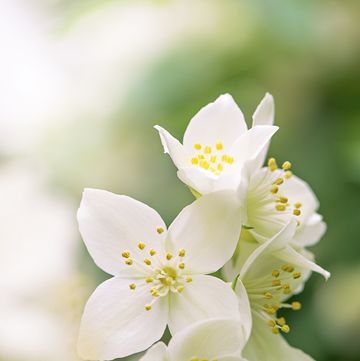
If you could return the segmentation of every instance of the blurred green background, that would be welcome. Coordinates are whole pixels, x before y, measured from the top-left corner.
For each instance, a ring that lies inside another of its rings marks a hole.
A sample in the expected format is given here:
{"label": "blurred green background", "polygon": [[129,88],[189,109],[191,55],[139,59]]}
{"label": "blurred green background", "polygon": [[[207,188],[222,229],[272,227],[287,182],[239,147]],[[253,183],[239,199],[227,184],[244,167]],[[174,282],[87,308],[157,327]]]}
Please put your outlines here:
{"label": "blurred green background", "polygon": [[[313,275],[300,298],[303,304],[302,312],[289,314],[292,330],[288,337],[290,343],[302,349],[319,361],[360,361],[360,241],[359,237],[360,211],[360,4],[358,0],[304,0],[300,1],[260,0],[167,0],[96,1],[68,0],[39,1],[10,1],[4,5],[1,40],[3,56],[0,73],[6,80],[0,87],[4,105],[0,113],[0,173],[10,165],[26,169],[33,174],[41,173],[43,192],[51,195],[54,204],[67,203],[71,210],[65,217],[74,218],[83,187],[96,187],[132,196],[156,208],[168,224],[193,197],[176,177],[176,170],[169,158],[165,156],[153,125],[160,124],[180,140],[191,116],[222,93],[231,93],[243,111],[249,123],[256,106],[267,91],[274,95],[276,106],[276,123],[281,129],[273,138],[270,153],[280,160],[292,160],[296,174],[309,182],[322,203],[320,211],[328,225],[328,231],[320,243],[313,248],[319,264],[333,273],[327,285],[318,275]],[[58,309],[53,307],[53,298],[44,307],[42,298],[37,291],[36,307],[61,316],[60,334],[75,335],[84,301],[96,284],[107,277],[96,268],[86,251],[73,224],[74,241],[65,258],[71,258],[72,265],[60,280],[66,286]],[[41,346],[25,354],[0,342],[0,360],[8,361],[76,360],[73,342],[64,336],[57,355],[42,351]],[[0,326],[0,334],[7,334],[21,348],[22,336],[18,327]],[[59,283],[57,278],[45,292],[53,297]],[[13,298],[23,303],[34,296],[13,294]],[[46,255],[40,247],[38,264]],[[0,246],[7,247],[7,238],[3,237]],[[71,315],[63,326],[64,313]],[[38,208],[39,203],[33,198],[31,205]],[[10,267],[3,271],[11,278]]]}

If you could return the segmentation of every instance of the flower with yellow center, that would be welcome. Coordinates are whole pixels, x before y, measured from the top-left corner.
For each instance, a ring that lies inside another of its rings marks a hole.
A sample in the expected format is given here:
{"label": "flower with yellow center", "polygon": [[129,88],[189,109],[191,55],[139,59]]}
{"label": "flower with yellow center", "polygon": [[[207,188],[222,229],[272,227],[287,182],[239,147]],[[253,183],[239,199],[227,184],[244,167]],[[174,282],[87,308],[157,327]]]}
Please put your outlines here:
{"label": "flower with yellow center", "polygon": [[245,336],[243,327],[239,320],[223,319],[208,319],[191,325],[178,333],[171,339],[168,346],[161,342],[153,345],[139,361],[246,361],[240,356],[245,343]]}
{"label": "flower with yellow center", "polygon": [[[291,221],[296,221],[296,227],[288,243],[288,247],[280,253],[285,259],[297,253],[303,254],[308,258],[313,258],[312,254],[304,248],[318,242],[327,228],[317,211],[319,203],[315,195],[307,183],[294,175],[291,170],[291,163],[286,161],[279,168],[275,159],[270,157],[267,167],[255,169],[250,165],[244,167],[242,182],[238,190],[238,194],[244,206],[242,217],[245,227],[244,232],[249,232],[254,239],[262,244],[282,230],[281,229]],[[327,278],[330,274],[312,262],[312,270],[321,273]]]}
{"label": "flower with yellow center", "polygon": [[184,208],[167,230],[165,224],[156,211],[142,203],[131,198],[100,190],[85,189],[78,213],[79,228],[88,250],[97,265],[106,272],[114,276],[100,285],[91,296],[85,308],[81,324],[78,348],[80,355],[87,360],[107,360],[126,356],[146,349],[161,337],[167,324],[172,334],[195,322],[212,317],[239,318],[236,296],[229,285],[217,278],[206,275],[219,269],[233,254],[240,231],[238,207],[234,202],[235,196],[229,191],[216,192],[200,198],[190,205]]}
{"label": "flower with yellow center", "polygon": [[225,94],[203,108],[192,118],[185,132],[182,144],[164,129],[159,126],[154,126],[159,132],[165,153],[169,153],[178,170],[178,175],[181,180],[197,193],[204,194],[223,189],[236,189],[240,181],[242,167],[248,161],[257,159],[266,149],[268,143],[273,134],[277,131],[278,127],[265,124],[272,122],[273,114],[273,97],[267,93],[255,113],[253,127],[248,130],[243,114],[229,93]]}
{"label": "flower with yellow center", "polygon": [[287,301],[291,296],[301,291],[305,282],[311,274],[307,262],[302,255],[294,256],[290,261],[285,263],[277,256],[286,247],[296,228],[296,221],[291,221],[275,236],[261,245],[245,240],[240,240],[240,246],[241,250],[235,262],[230,262],[224,267],[224,272],[227,279],[235,279],[233,286],[238,296],[240,312],[250,304],[251,312],[251,318],[247,321],[251,326],[245,329],[252,331],[247,334],[248,341],[243,351],[244,357],[249,361],[265,360],[270,361],[281,361],[296,360],[309,361],[314,359],[299,350],[289,346],[280,333],[290,333],[291,327],[281,313],[282,309],[290,309],[297,311],[301,309],[301,304],[297,301]]}

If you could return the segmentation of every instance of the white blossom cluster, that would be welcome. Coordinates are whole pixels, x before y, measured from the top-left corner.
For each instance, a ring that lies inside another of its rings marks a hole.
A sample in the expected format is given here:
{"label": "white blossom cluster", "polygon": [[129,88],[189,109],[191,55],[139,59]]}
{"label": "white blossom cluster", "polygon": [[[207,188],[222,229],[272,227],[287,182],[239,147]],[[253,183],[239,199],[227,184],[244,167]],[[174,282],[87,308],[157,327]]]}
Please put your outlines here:
{"label": "white blossom cluster", "polygon": [[[158,213],[143,203],[129,197],[95,189],[85,189],[78,213],[79,228],[89,253],[100,268],[113,276],[98,287],[87,302],[82,319],[78,344],[79,355],[86,360],[111,360],[147,350],[141,361],[296,361],[313,359],[298,349],[291,347],[280,334],[290,332],[290,327],[282,313],[283,309],[300,310],[302,304],[290,297],[300,292],[313,270],[328,278],[330,274],[314,262],[314,255],[306,249],[320,240],[327,227],[317,212],[319,203],[309,186],[293,174],[289,160],[278,164],[274,157],[265,161],[270,139],[278,129],[274,124],[274,102],[271,94],[266,94],[253,115],[252,128],[248,128],[241,111],[230,95],[226,94],[203,108],[192,118],[185,132],[182,144],[164,129],[156,125],[165,153],[169,154],[178,170],[178,176],[190,189],[197,199],[183,209],[168,228]],[[172,336],[168,345],[159,342],[167,326]],[[222,279],[211,274],[220,270]]]}

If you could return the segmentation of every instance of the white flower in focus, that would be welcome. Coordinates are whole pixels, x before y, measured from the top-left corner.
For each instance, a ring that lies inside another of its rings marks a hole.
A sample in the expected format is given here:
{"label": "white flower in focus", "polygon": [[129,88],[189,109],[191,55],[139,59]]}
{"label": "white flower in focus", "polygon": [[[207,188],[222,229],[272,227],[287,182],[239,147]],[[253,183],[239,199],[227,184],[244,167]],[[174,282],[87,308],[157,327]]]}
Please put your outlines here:
{"label": "white flower in focus", "polygon": [[244,331],[240,322],[235,320],[225,319],[208,319],[210,320],[201,321],[190,326],[177,333],[170,341],[168,347],[162,342],[154,344],[139,361],[213,361],[243,361],[240,355],[245,343],[245,338]]}
{"label": "white flower in focus", "polygon": [[167,231],[164,222],[155,210],[129,197],[116,195],[102,190],[86,189],[78,212],[79,227],[85,243],[96,264],[106,272],[114,276],[99,286],[90,298],[85,308],[80,329],[78,351],[84,359],[110,359],[126,356],[146,349],[161,337],[167,324],[172,334],[176,333],[193,322],[214,317],[238,319],[237,298],[229,285],[217,278],[205,275],[219,269],[232,255],[236,246],[240,231],[238,205],[234,203],[235,196],[229,191],[218,192],[202,197],[182,210]]}
{"label": "white flower in focus", "polygon": [[256,161],[263,155],[269,141],[278,128],[269,124],[273,122],[273,99],[271,95],[267,94],[254,114],[254,126],[248,130],[243,114],[229,93],[221,96],[214,102],[209,104],[200,110],[191,120],[184,134],[183,144],[173,137],[164,129],[159,126],[154,126],[159,132],[165,153],[169,153],[178,170],[178,177],[192,189],[201,194],[206,194],[217,190],[228,189],[236,189],[240,182],[243,164],[251,160]]}
{"label": "white flower in focus", "polygon": [[230,261],[225,268],[226,277],[230,279],[236,279],[235,290],[239,297],[240,311],[250,302],[252,321],[252,330],[243,352],[244,357],[251,361],[265,360],[270,361],[286,361],[291,360],[298,361],[302,360],[309,361],[313,359],[301,351],[290,346],[280,334],[290,332],[290,328],[285,319],[278,314],[283,309],[300,310],[301,304],[296,301],[290,303],[286,300],[303,289],[303,285],[310,275],[310,270],[314,267],[309,265],[311,261],[298,254],[285,263],[278,255],[295,232],[296,222],[291,220],[276,236],[259,246],[256,242],[240,241],[241,251],[234,265]]}

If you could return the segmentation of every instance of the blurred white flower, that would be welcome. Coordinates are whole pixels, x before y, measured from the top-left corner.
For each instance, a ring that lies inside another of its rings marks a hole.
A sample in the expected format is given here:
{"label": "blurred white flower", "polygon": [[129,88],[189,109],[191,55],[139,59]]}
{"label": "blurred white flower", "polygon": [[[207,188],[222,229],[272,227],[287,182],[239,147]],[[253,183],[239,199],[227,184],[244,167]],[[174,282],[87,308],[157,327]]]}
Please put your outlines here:
{"label": "blurred white flower", "polygon": [[[258,125],[254,120],[254,126],[248,130],[243,114],[229,93],[221,96],[214,102],[209,104],[200,110],[191,120],[185,132],[182,144],[159,126],[154,126],[159,132],[165,153],[169,153],[174,163],[179,170],[178,175],[181,180],[197,193],[204,194],[223,189],[236,189],[240,182],[244,164],[261,156],[269,141],[278,128],[271,125]],[[271,118],[271,113],[268,112],[268,103],[272,103],[272,98],[268,93],[256,111],[266,118],[262,121],[267,122],[267,117]]]}
{"label": "blurred white flower", "polygon": [[183,209],[167,231],[164,222],[156,211],[142,203],[131,198],[100,190],[86,189],[78,212],[79,227],[85,243],[96,264],[114,277],[106,281],[97,288],[86,305],[80,329],[79,352],[84,359],[111,359],[125,356],[144,350],[161,337],[167,324],[172,335],[195,321],[213,317],[238,318],[238,310],[236,297],[230,286],[221,280],[205,274],[217,271],[232,255],[236,246],[241,226],[234,195],[229,191],[213,193],[202,197]]}
{"label": "blurred white flower", "polygon": [[139,361],[198,361],[207,360],[230,361],[242,361],[241,354],[242,349],[245,343],[245,338],[244,331],[240,322],[235,320],[225,319],[208,319],[210,320],[201,321],[190,326],[177,333],[170,341],[169,345],[167,346],[161,342],[153,345]]}
{"label": "blurred white flower", "polygon": [[[46,188],[43,175],[21,164],[13,164],[0,168],[0,187],[1,191],[0,216],[0,271],[2,275],[0,282],[1,295],[0,304],[0,356],[8,360],[16,359],[37,360],[76,360],[74,351],[71,350],[71,336],[76,330],[73,317],[77,317],[79,307],[75,303],[81,303],[87,288],[81,277],[76,276],[75,263],[76,230],[73,219],[73,209],[67,201],[52,193]],[[70,294],[69,283],[77,283]],[[65,287],[66,291],[61,291]]]}

